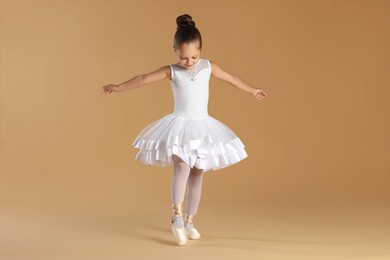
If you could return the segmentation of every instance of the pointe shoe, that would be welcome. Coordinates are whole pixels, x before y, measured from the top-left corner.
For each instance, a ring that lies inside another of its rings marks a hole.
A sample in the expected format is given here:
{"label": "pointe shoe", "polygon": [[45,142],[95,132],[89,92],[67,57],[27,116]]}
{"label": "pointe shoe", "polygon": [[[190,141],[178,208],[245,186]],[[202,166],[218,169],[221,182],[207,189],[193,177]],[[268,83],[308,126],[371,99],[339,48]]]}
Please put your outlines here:
{"label": "pointe shoe", "polygon": [[186,212],[185,219],[185,226],[186,232],[188,236],[189,239],[199,239],[201,236],[197,229],[195,228],[193,223],[192,220],[194,216],[195,215],[187,214]]}
{"label": "pointe shoe", "polygon": [[171,218],[171,229],[175,239],[178,245],[185,245],[188,243],[188,239],[185,227],[176,227],[173,225],[175,218],[184,216],[182,212],[183,204],[182,202],[175,204],[174,202],[172,205],[173,214]]}

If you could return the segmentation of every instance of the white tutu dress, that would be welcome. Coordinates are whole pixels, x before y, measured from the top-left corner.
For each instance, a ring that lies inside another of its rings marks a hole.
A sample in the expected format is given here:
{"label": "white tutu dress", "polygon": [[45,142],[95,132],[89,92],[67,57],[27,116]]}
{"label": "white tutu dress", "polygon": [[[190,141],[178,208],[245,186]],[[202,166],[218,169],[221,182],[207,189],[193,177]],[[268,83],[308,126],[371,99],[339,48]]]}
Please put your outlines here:
{"label": "white tutu dress", "polygon": [[163,167],[173,165],[172,155],[174,154],[178,156],[192,168],[203,169],[205,173],[210,170],[217,170],[234,164],[242,160],[248,156],[243,143],[237,135],[228,127],[224,124],[208,114],[209,86],[209,81],[211,74],[211,66],[208,59],[199,59],[197,63],[187,69],[177,64],[171,64],[171,84],[174,96],[175,105],[173,113],[167,115],[149,124],[138,134],[133,143],[134,148],[139,149],[135,159],[147,165],[154,165]]}

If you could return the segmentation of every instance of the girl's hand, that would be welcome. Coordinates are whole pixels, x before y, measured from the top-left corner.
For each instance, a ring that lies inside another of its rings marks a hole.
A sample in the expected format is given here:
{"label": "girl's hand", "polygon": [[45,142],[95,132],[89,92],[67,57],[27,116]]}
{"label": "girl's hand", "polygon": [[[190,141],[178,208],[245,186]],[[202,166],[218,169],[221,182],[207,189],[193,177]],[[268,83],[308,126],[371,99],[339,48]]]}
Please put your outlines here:
{"label": "girl's hand", "polygon": [[113,84],[108,84],[110,85],[103,86],[103,94],[109,93],[110,94],[112,92],[118,92],[118,86]]}
{"label": "girl's hand", "polygon": [[260,100],[264,99],[267,95],[263,90],[259,88],[255,88],[253,92],[252,93],[255,97],[256,99]]}

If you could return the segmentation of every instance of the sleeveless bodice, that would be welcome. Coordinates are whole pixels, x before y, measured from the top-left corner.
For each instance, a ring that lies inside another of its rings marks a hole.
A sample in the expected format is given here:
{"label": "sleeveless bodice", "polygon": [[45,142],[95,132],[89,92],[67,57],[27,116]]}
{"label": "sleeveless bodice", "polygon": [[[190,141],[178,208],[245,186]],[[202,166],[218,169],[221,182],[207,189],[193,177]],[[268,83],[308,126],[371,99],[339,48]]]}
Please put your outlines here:
{"label": "sleeveless bodice", "polygon": [[209,117],[208,111],[209,89],[209,81],[211,73],[211,66],[209,60],[200,58],[196,64],[189,68],[185,68],[177,64],[170,64],[171,72],[171,85],[174,96],[174,110],[172,114],[178,117],[190,119],[201,119]]}

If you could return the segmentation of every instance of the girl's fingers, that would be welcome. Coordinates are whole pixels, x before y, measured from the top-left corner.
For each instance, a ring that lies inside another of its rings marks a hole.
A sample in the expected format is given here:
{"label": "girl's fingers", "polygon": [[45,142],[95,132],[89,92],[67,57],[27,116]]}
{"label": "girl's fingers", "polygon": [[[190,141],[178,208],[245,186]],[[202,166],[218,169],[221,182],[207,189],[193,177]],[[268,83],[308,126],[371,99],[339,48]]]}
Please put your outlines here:
{"label": "girl's fingers", "polygon": [[256,95],[256,98],[259,100],[261,100],[265,98],[259,95]]}

